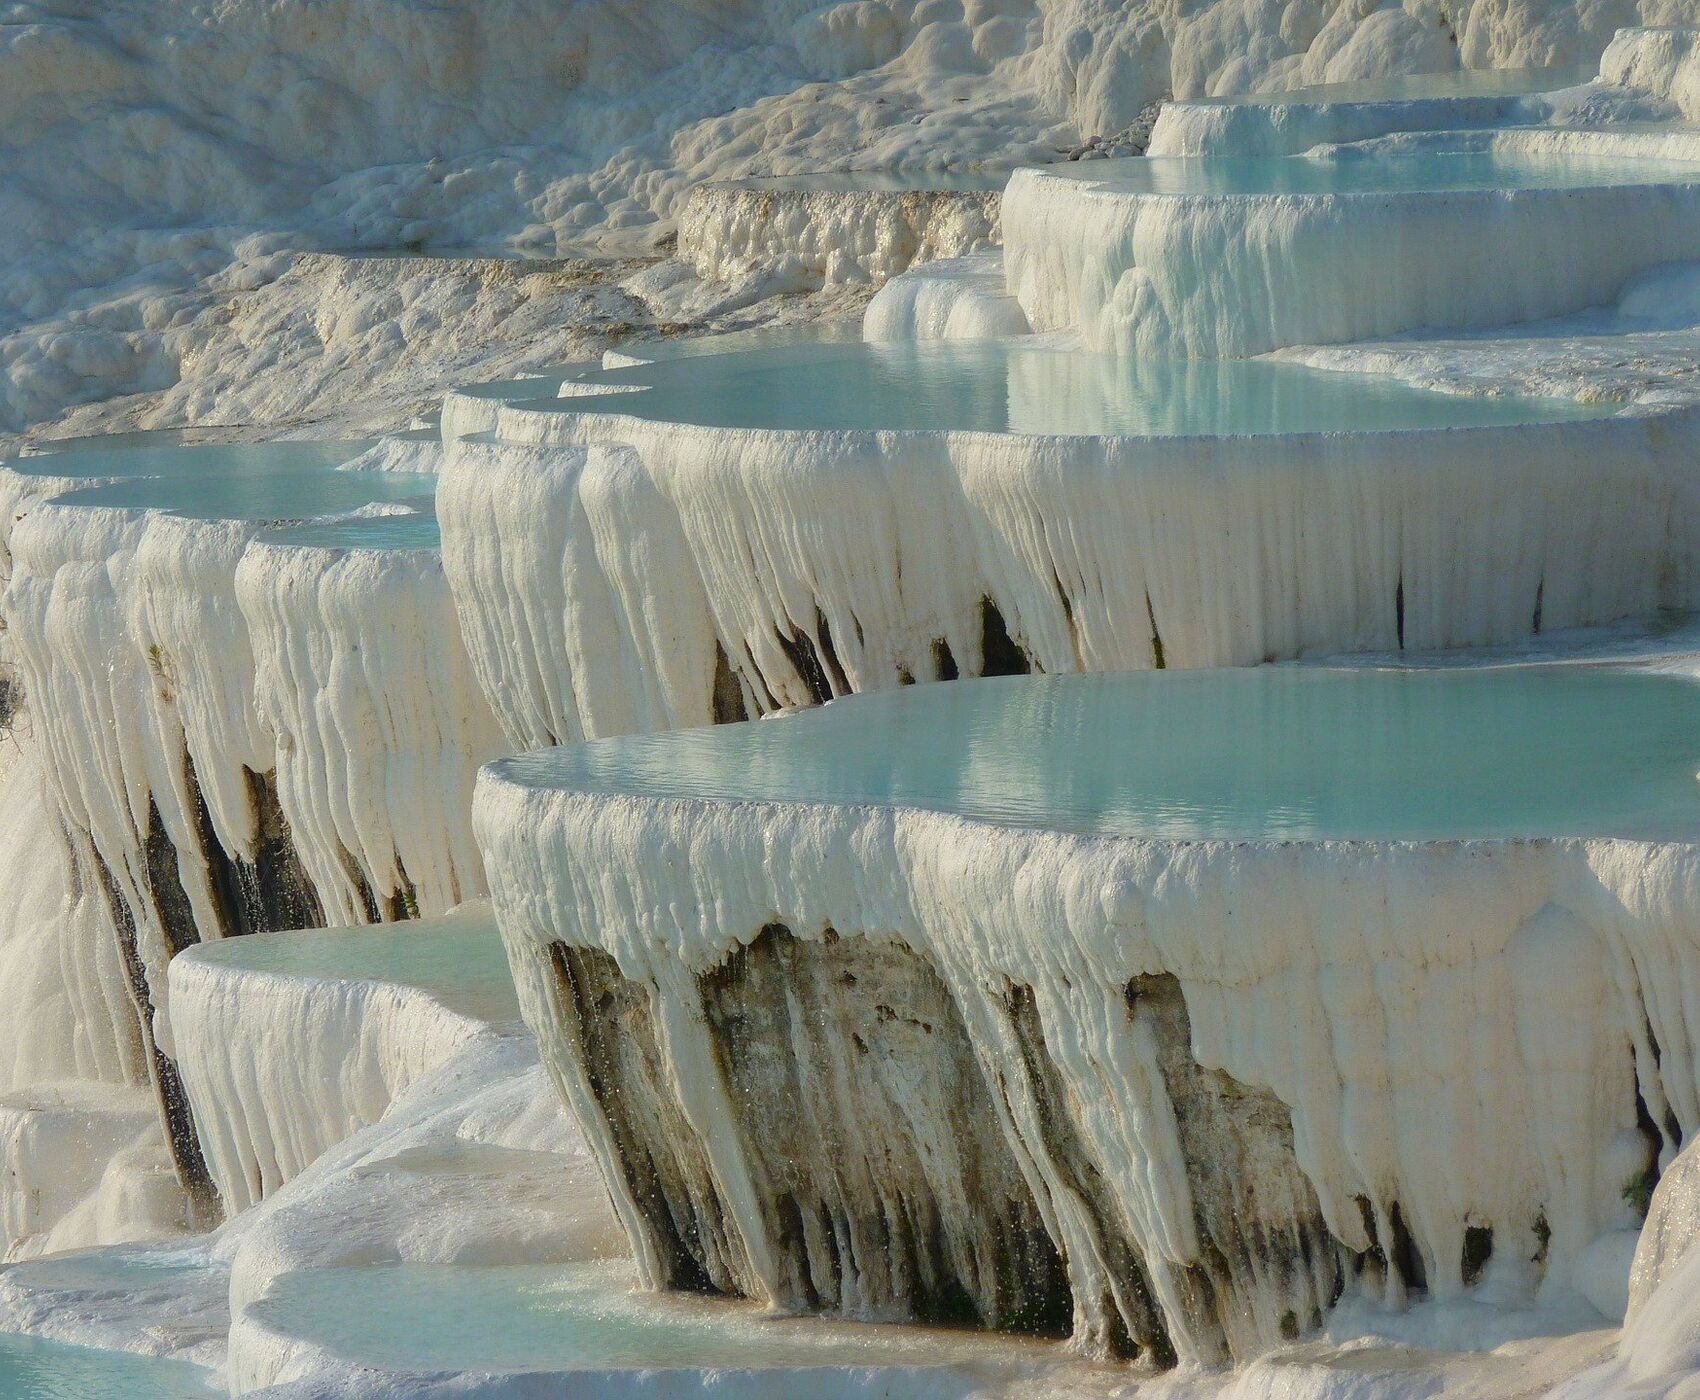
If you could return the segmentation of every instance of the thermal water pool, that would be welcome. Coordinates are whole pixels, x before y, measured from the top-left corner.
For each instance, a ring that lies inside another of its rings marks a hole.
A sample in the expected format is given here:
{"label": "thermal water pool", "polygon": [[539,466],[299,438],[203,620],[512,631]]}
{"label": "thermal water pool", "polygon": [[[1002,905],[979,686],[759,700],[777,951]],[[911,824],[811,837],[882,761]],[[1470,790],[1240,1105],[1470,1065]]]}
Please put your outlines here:
{"label": "thermal water pool", "polygon": [[936,1329],[835,1324],[821,1319],[771,1317],[747,1303],[635,1291],[632,1267],[622,1260],[570,1264],[479,1267],[381,1264],[282,1275],[247,1311],[251,1320],[275,1336],[308,1344],[348,1362],[405,1370],[668,1371],[728,1372],[791,1368],[791,1394],[826,1394],[829,1381],[824,1369],[815,1384],[794,1375],[798,1368],[952,1369],[1001,1373],[1066,1364],[1053,1347]]}
{"label": "thermal water pool", "polygon": [[[613,1134],[631,1160],[674,1143],[625,1106],[641,1093],[727,1115],[744,1154],[733,1192],[691,1177],[775,1269],[750,1286],[730,1267],[715,1280],[793,1308],[866,1308],[830,1271],[843,1237],[894,1194],[940,1213],[942,1238],[1009,1250],[1006,1277],[1053,1279],[1015,1249],[1007,1220],[1067,1191],[1091,1218],[1042,1217],[1065,1281],[1039,1283],[1085,1346],[1117,1320],[1160,1360],[1245,1361],[1322,1324],[1342,1291],[1464,1298],[1482,1272],[1464,1244],[1468,1229],[1490,1231],[1517,1301],[1566,1285],[1594,1240],[1625,1227],[1624,1185],[1677,1136],[1635,1135],[1637,1093],[1689,1104],[1695,1063],[1678,1008],[1695,984],[1693,863],[1700,844],[1700,684],[1683,676],[1576,666],[1416,671],[1291,669],[998,678],[861,695],[778,721],[595,742],[497,761],[482,776],[474,816],[516,977],[545,986],[563,965],[601,997],[525,1003],[560,1084],[573,1085],[635,1004],[691,1034],[660,1046],[661,1071],[575,1100],[590,1135]],[[638,1248],[685,1248],[707,1270],[721,1263],[633,1192],[622,1216]],[[1128,1308],[1104,1279],[1211,1275],[1208,1294],[1155,1289],[1161,1315]],[[1356,1266],[1392,1229],[1394,1202],[1434,1201],[1409,1227],[1415,1261]],[[965,1250],[957,1273],[985,1326],[1010,1328],[1001,1298]],[[878,1277],[898,1315],[929,1317],[929,1284],[895,1272]],[[934,1163],[935,1144],[1004,1187],[967,1193]],[[1179,1246],[1126,1209],[1132,1200],[1198,1232]],[[1284,1180],[1280,1193],[1239,1189],[1250,1170]],[[1643,991],[1634,968],[1657,968],[1660,986]],[[1597,1088],[1576,1103],[1577,1065]]]}
{"label": "thermal water pool", "polygon": [[[803,343],[625,367],[583,377],[570,398],[526,401],[523,410],[616,414],[662,423],[794,431],[879,430],[948,430],[1045,435],[1225,435],[1402,430],[1565,421],[1605,416],[1612,409],[1557,399],[1459,396],[1420,390],[1387,377],[1319,371],[1285,363],[1236,361],[1141,361],[1020,341],[971,343]],[[595,384],[617,391],[597,396]]]}
{"label": "thermal water pool", "polygon": [[80,439],[34,456],[19,457],[4,463],[5,469],[28,477],[83,478],[110,480],[146,477],[223,475],[240,479],[252,479],[284,472],[326,470],[350,461],[372,446],[371,441],[290,441],[226,444],[187,443],[177,440],[160,441],[157,434]]}
{"label": "thermal water pool", "polygon": [[318,984],[379,983],[424,991],[453,1011],[489,1023],[513,1023],[519,1018],[514,989],[499,932],[487,906],[475,906],[438,918],[337,929],[264,933],[192,945],[178,959],[212,977],[276,978]]}
{"label": "thermal water pool", "polygon": [[265,468],[129,479],[76,489],[54,498],[55,506],[154,510],[193,520],[259,521],[305,519],[354,511],[373,504],[393,504],[414,508],[430,506],[435,479],[431,474],[418,472],[352,472],[329,469],[277,469]]}
{"label": "thermal water pool", "polygon": [[608,740],[501,760],[495,770],[513,782],[602,795],[921,808],[1004,824],[1110,836],[1245,841],[1404,840],[1670,834],[1700,837],[1700,686],[1684,678],[1591,668],[1361,671],[1297,667],[984,680],[859,696],[771,724],[748,724]]}
{"label": "thermal water pool", "polygon": [[442,536],[433,510],[421,508],[382,514],[361,515],[337,520],[312,521],[265,532],[256,538],[260,544],[287,547],[394,550],[440,550]]}
{"label": "thermal water pool", "polygon": [[1081,180],[1114,194],[1189,196],[1368,195],[1437,194],[1489,190],[1571,190],[1700,184],[1700,163],[1606,150],[1524,148],[1460,143],[1403,150],[1367,144],[1361,147],[1346,145],[1288,157],[1218,155],[1195,157],[1145,157],[1040,168],[1047,178]]}
{"label": "thermal water pool", "polygon": [[34,1337],[0,1333],[0,1400],[92,1400],[102,1396],[114,1400],[204,1400],[220,1392],[212,1386],[210,1373],[187,1363],[136,1354],[75,1346]]}
{"label": "thermal water pool", "polygon": [[1510,129],[1395,134],[1286,156],[1226,145],[1229,155],[1157,158],[1015,171],[1002,210],[1006,284],[1035,332],[1074,330],[1092,348],[1148,358],[1237,359],[1288,346],[1340,343],[1412,330],[1500,325],[1572,312],[1613,299],[1627,278],[1658,264],[1700,257],[1700,160],[1690,135]]}

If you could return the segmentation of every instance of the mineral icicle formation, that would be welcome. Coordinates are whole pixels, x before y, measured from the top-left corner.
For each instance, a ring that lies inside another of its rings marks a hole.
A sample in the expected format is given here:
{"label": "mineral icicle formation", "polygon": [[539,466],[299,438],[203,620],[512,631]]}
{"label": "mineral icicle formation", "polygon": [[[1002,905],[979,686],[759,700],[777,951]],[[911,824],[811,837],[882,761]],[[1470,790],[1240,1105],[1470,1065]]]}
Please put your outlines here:
{"label": "mineral icicle formation", "polygon": [[[545,5],[230,5],[174,29],[172,0],[127,0],[94,18],[45,0],[0,25],[16,167],[0,192],[26,253],[0,276],[0,431],[93,399],[50,431],[198,420],[183,436],[114,433],[0,463],[0,1218],[12,1256],[123,1246],[0,1274],[0,1392],[18,1330],[192,1353],[242,1394],[462,1388],[524,1389],[613,1384],[631,1370],[737,1389],[832,1350],[823,1385],[924,1386],[939,1398],[1118,1388],[1157,1370],[1283,1396],[1497,1386],[1659,1394],[1692,1378],[1694,1135],[1700,1123],[1700,708],[1692,613],[1700,604],[1700,162],[1693,34],[1549,11],[1162,14],[1133,34],[1123,6],[1055,2]],[[1458,64],[1588,58],[1601,73],[1459,70]],[[251,420],[348,440],[223,443]],[[730,1298],[792,1319],[751,1341]],[[1217,91],[1315,86],[1223,103]],[[1588,1332],[1624,1319],[1615,1354]]]}

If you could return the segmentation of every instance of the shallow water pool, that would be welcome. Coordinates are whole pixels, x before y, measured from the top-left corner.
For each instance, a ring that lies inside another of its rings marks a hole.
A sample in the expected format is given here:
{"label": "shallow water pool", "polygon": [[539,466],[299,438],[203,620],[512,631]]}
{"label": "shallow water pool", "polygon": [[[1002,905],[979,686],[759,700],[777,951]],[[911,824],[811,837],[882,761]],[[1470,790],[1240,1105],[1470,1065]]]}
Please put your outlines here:
{"label": "shallow water pool", "polygon": [[[1058,1351],[1045,1345],[935,1329],[843,1324],[824,1319],[769,1319],[754,1305],[675,1294],[634,1293],[630,1266],[621,1261],[561,1265],[465,1267],[385,1264],[283,1275],[251,1310],[268,1328],[315,1342],[344,1359],[385,1367],[513,1370],[716,1369],[828,1366],[944,1366],[1055,1361]],[[800,1380],[797,1395],[810,1393]]]}
{"label": "shallow water pool", "polygon": [[296,441],[232,444],[199,444],[177,440],[173,434],[145,434],[78,439],[38,456],[21,457],[5,463],[7,468],[23,475],[117,480],[142,477],[226,475],[235,478],[266,476],[285,471],[324,470],[348,462],[373,446],[370,441]]}
{"label": "shallow water pool", "polygon": [[388,550],[440,550],[441,538],[437,518],[431,510],[411,510],[390,514],[363,516],[342,520],[314,521],[267,532],[261,536],[262,542],[277,546]]}
{"label": "shallow water pool", "polygon": [[0,1400],[206,1400],[209,1396],[225,1393],[210,1385],[210,1373],[186,1363],[119,1352],[79,1347],[32,1337],[0,1333]]}
{"label": "shallow water pool", "polygon": [[1588,667],[1389,671],[1287,668],[992,679],[911,687],[851,698],[788,718],[594,742],[501,760],[496,769],[519,782],[601,794],[924,808],[1005,824],[1128,837],[1253,840],[1509,838],[1613,835],[1700,838],[1700,684],[1685,678]]}
{"label": "shallow water pool", "polygon": [[425,989],[452,1007],[487,1021],[518,1021],[518,1002],[502,940],[490,910],[480,907],[442,917],[338,930],[310,930],[259,934],[198,944],[186,954],[198,963],[234,970],[322,980],[384,982]]}
{"label": "shallow water pool", "polygon": [[416,509],[430,506],[435,488],[435,475],[419,472],[347,471],[332,469],[267,468],[258,466],[237,470],[133,478],[74,490],[54,498],[57,505],[157,510],[197,520],[299,520],[354,511],[372,504],[398,504]]}
{"label": "shallow water pool", "polygon": [[[1612,407],[1580,405],[1569,400],[1455,395],[1420,390],[1386,376],[1338,373],[1268,360],[1150,361],[1023,343],[865,343],[793,344],[640,365],[586,375],[573,397],[527,402],[528,409],[616,413],[648,420],[730,428],[806,430],[958,430],[1050,435],[1223,435],[1402,430],[1574,420],[1605,415]],[[596,383],[618,391],[600,396],[582,391]]]}
{"label": "shallow water pool", "polygon": [[1343,147],[1329,149],[1326,155],[1151,157],[1071,165],[1056,172],[1069,177],[1093,180],[1118,193],[1201,196],[1290,195],[1377,195],[1474,191],[1557,190],[1627,186],[1700,183],[1700,163],[1622,154],[1445,149],[1391,152]]}

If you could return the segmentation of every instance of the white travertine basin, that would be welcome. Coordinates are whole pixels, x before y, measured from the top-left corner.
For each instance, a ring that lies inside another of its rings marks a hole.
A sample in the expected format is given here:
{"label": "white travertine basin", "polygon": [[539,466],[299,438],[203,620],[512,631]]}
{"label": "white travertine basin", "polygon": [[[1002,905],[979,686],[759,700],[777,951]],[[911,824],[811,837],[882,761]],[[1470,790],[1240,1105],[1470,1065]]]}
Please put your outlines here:
{"label": "white travertine basin", "polygon": [[[1118,1325],[1156,1360],[1243,1361],[1318,1323],[1342,1287],[1377,1301],[1464,1298],[1489,1278],[1499,1301],[1564,1295],[1593,1240],[1633,1224],[1625,1191],[1700,1124],[1700,1047],[1682,1010],[1700,990],[1691,931],[1700,917],[1700,685],[1685,677],[1556,666],[1397,673],[1298,671],[999,680],[857,698],[772,723],[618,740],[499,761],[481,778],[475,821],[529,1021],[602,1158],[651,1283],[679,1283],[676,1193],[668,1216],[619,1169],[661,1149],[647,1122],[712,1125],[685,1137],[722,1185],[694,1200],[698,1265],[719,1285],[788,1307],[936,1309],[932,1281],[892,1268],[829,1285],[832,1241],[861,1258],[869,1200],[902,1198],[945,1242],[929,1257],[953,1267],[987,1326],[1025,1326],[1042,1299],[1009,1309],[1000,1260],[1041,1293],[1047,1276],[1019,1227],[1024,1198],[996,1163],[1017,1162],[1065,1269],[1078,1343],[1115,1350]],[[644,1005],[655,1015],[655,1059],[609,1059],[609,1035],[645,1037]],[[963,1160],[982,1189],[959,1192]],[[1259,1190],[1237,1188],[1255,1160]]]}
{"label": "white travertine basin", "polygon": [[1091,347],[1150,358],[1235,358],[1293,345],[1338,343],[1422,328],[1478,327],[1559,315],[1611,300],[1628,277],[1657,264],[1700,257],[1700,145],[1691,133],[1597,133],[1533,129],[1393,136],[1286,157],[1145,160],[1015,172],[1004,198],[1004,240],[1007,283],[1035,331],[1076,330]]}

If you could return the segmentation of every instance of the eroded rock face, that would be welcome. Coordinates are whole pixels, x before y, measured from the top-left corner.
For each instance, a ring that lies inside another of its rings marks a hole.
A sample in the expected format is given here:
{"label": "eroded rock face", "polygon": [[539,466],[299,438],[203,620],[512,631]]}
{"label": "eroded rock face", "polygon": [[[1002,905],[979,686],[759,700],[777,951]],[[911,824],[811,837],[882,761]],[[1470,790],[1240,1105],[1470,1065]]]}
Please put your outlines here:
{"label": "eroded rock face", "polygon": [[[1195,1262],[1178,1266],[1127,1209],[1111,1180],[1137,1167],[1107,1160],[1089,1113],[1058,1067],[1031,989],[1010,984],[965,1011],[938,969],[900,941],[833,933],[805,940],[770,924],[713,968],[665,987],[624,977],[611,954],[564,943],[513,945],[547,985],[558,1033],[542,1037],[558,1078],[586,1086],[590,1133],[600,1138],[638,1255],[654,1261],[657,1285],[748,1294],[789,1310],[832,1312],[863,1319],[967,1323],[1002,1330],[1075,1335],[1086,1349],[1173,1364],[1177,1357],[1246,1358],[1317,1324],[1341,1287],[1349,1260],[1324,1226],[1316,1196],[1294,1157],[1291,1115],[1276,1097],[1194,1062],[1182,989],[1173,977],[1143,977],[1128,986],[1124,1011],[1187,1162],[1199,1248]],[[1069,1268],[1069,1246],[1094,1256],[1090,1267]]]}
{"label": "eroded rock face", "polygon": [[1107,1264],[1103,1296],[1082,1301],[1089,1345],[1112,1352],[1147,1351],[1165,1364],[1176,1360],[1176,1348],[1188,1356],[1242,1360],[1257,1355],[1275,1341],[1315,1327],[1343,1286],[1349,1257],[1327,1231],[1315,1193],[1296,1161],[1290,1110],[1273,1095],[1195,1062],[1189,1020],[1179,981],[1164,975],[1135,978],[1126,987],[1126,1016],[1146,1074],[1154,1070],[1152,1105],[1178,1142],[1191,1192],[1197,1262],[1177,1265],[1129,1215],[1110,1179],[1130,1168],[1094,1145],[1086,1107],[1059,1076],[1032,989],[1011,985],[1004,998],[1009,1032],[1020,1052],[1014,1064],[998,1068],[1004,1093],[1026,1101],[1036,1132],[1023,1146],[1084,1210],[1094,1249]]}

